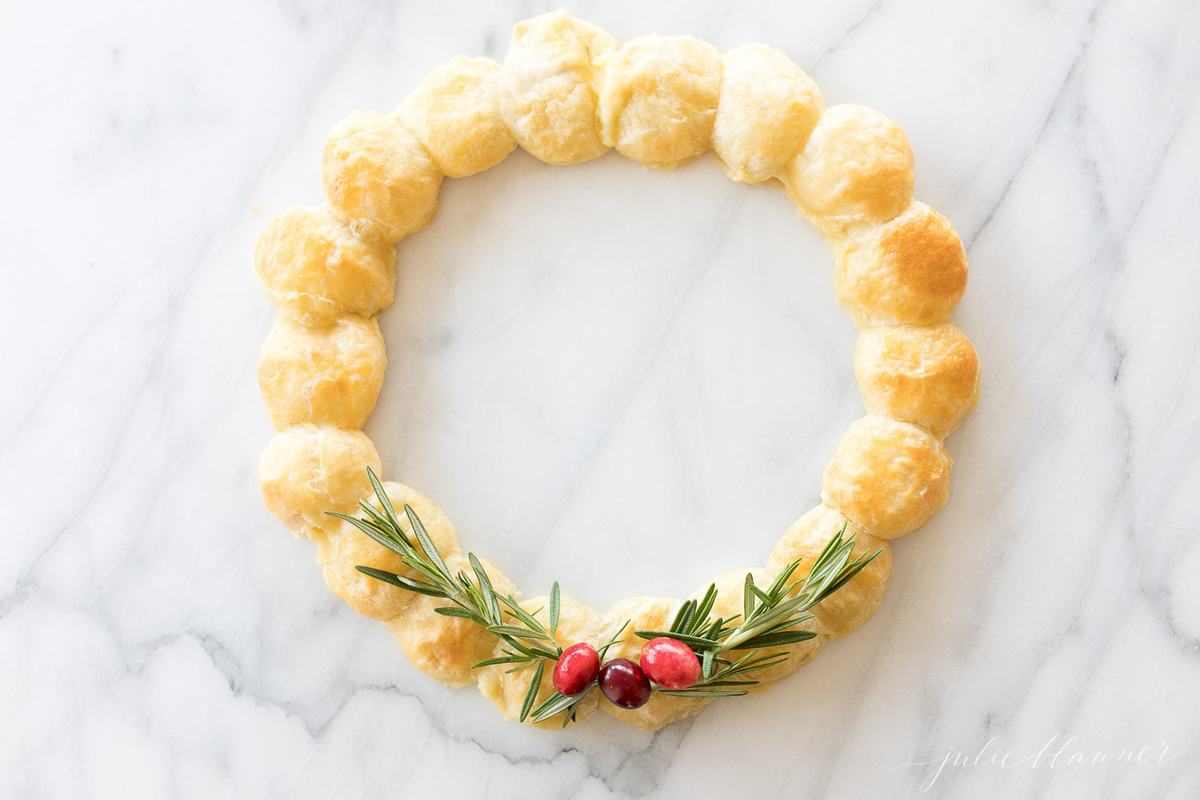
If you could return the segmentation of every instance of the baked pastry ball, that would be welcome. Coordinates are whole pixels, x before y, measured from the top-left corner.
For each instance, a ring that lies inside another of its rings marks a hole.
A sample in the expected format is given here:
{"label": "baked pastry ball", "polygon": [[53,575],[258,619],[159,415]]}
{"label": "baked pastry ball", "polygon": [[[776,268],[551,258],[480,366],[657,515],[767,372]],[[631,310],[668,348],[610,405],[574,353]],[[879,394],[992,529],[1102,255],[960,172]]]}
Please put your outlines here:
{"label": "baked pastry ball", "polygon": [[311,327],[284,316],[278,318],[260,352],[259,383],[263,399],[276,429],[307,422],[351,429],[362,428],[375,405],[383,382],[386,359],[385,344],[375,319],[346,314],[327,326]]}
{"label": "baked pastry ball", "polygon": [[381,239],[369,225],[339,222],[325,207],[291,209],[273,220],[261,234],[256,247],[254,259],[256,272],[275,306],[307,321],[318,323],[329,322],[346,313],[371,316],[392,303],[395,281],[393,248]]}
{"label": "baked pastry ball", "polygon": [[840,442],[833,459],[825,470],[821,501],[880,538],[891,540],[916,530],[944,506],[948,498],[951,460],[942,442],[925,429],[912,424],[876,416],[867,416],[853,422]]}
{"label": "baked pastry ball", "polygon": [[429,223],[436,209],[438,194],[443,176],[415,135],[407,130],[396,116],[370,111],[355,111],[332,130],[325,144],[322,162],[322,176],[328,203],[344,219],[368,219],[378,226],[388,242],[395,243]]}
{"label": "baked pastry ball", "polygon": [[[518,672],[509,672],[516,665],[502,664],[482,668],[477,675],[480,691],[498,707],[507,719],[518,720],[529,686],[536,670],[536,663]],[[564,648],[583,641],[598,648],[603,615],[570,597],[562,596],[560,606],[559,624],[556,633],[556,642]],[[521,602],[521,606],[549,629],[549,597],[540,596]],[[553,665],[547,662],[533,709],[539,705],[555,691],[552,683]],[[577,705],[576,720],[581,721],[596,710],[599,694],[594,690]],[[564,718],[561,714],[535,725],[544,729],[560,729]],[[501,657],[508,646],[501,642],[496,645],[491,657]],[[527,718],[526,724],[534,724],[531,719]]]}
{"label": "baked pastry ball", "polygon": [[[453,686],[465,686],[474,680],[473,665],[491,657],[497,638],[484,627],[470,620],[438,614],[435,608],[453,605],[445,599],[421,595],[388,623],[400,648],[418,669],[445,684]],[[493,565],[480,559],[496,591],[502,594],[515,594],[515,586]],[[462,571],[473,577],[473,571],[464,554],[456,553],[445,559],[452,575]]]}
{"label": "baked pastry ball", "polygon": [[596,62],[601,72],[598,113],[601,140],[631,160],[659,168],[671,168],[695,159],[709,149],[721,86],[722,66],[720,53],[710,44],[688,36],[643,36],[631,40],[618,50],[605,53]]}
{"label": "baked pastry ball", "polygon": [[[782,655],[786,658],[775,665],[747,675],[745,679],[753,679],[765,684],[787,677],[809,662],[826,644],[827,639],[817,619],[811,619],[796,628],[796,630],[810,630],[816,634],[815,638],[785,646],[756,650],[756,657]],[[753,575],[756,584],[765,590],[773,580],[776,574],[766,570],[757,568],[751,569],[731,570],[721,574],[712,582],[717,588],[718,594],[710,617],[736,618],[734,626],[742,621],[746,573]],[[751,651],[729,651],[723,656],[732,662],[746,655]],[[699,599],[707,589],[707,585],[692,597]],[[750,690],[766,688],[761,685]]]}
{"label": "baked pastry ball", "polygon": [[[617,658],[625,658],[637,664],[646,641],[635,635],[637,630],[666,630],[672,622],[680,604],[678,600],[652,597],[634,597],[621,600],[606,613],[599,644],[605,644],[613,638],[624,623],[628,622],[617,641],[606,653],[605,662]],[[671,723],[695,714],[709,702],[710,698],[674,696],[654,692],[646,704],[637,709],[625,709],[608,702],[599,704],[603,710],[619,720],[646,730],[657,730]]]}
{"label": "baked pastry ball", "polygon": [[779,50],[760,44],[750,44],[725,53],[723,77],[712,137],[713,148],[724,164],[728,175],[735,180],[747,183],[758,183],[785,174],[787,165],[804,145],[821,115],[824,105],[818,86],[803,70]]}
{"label": "baked pastry ball", "polygon": [[[418,595],[358,572],[356,566],[366,566],[410,577],[416,577],[415,571],[406,566],[398,554],[380,544],[353,525],[343,522],[330,537],[329,546],[321,552],[325,580],[329,590],[362,615],[379,620],[392,619],[416,600]],[[448,556],[457,551],[457,539],[453,526],[442,510],[430,500],[412,488],[396,482],[384,482],[384,489],[395,511],[402,530],[420,548],[404,510],[406,504],[413,508],[440,554]],[[379,501],[374,499],[371,504],[382,512]]]}
{"label": "baked pastry ball", "polygon": [[900,323],[927,325],[947,320],[964,293],[967,281],[968,267],[964,248],[952,225],[942,215],[921,202],[914,202],[899,216],[889,222],[850,233],[836,245],[836,288],[838,299],[849,311],[858,326],[879,323]]}
{"label": "baked pastry ball", "polygon": [[927,327],[909,326],[891,326],[863,329],[856,343],[854,366],[859,386],[868,413],[914,423],[929,429],[940,438],[954,430],[973,408],[977,399],[979,375],[978,357],[971,343],[962,331],[951,322]]}
{"label": "baked pastry ball", "polygon": [[858,222],[884,222],[900,214],[912,200],[914,159],[907,136],[899,126],[875,110],[857,105],[835,105],[826,109],[800,153],[788,164],[787,175],[793,200],[817,225],[827,231]]}
{"label": "baked pastry ball", "polygon": [[326,510],[351,513],[357,508],[358,500],[371,495],[371,488],[366,469],[370,467],[378,473],[381,469],[380,457],[370,439],[360,431],[307,424],[287,428],[276,433],[261,456],[258,471],[261,492],[267,508],[296,533],[308,535],[335,530],[341,522],[325,514]]}
{"label": "baked pastry ball", "polygon": [[554,165],[576,164],[596,158],[606,152],[596,128],[596,103],[593,62],[601,53],[618,47],[616,40],[597,26],[574,18],[561,10],[519,22],[514,28],[504,63],[499,86],[499,106],[502,117],[522,148],[541,161]]}
{"label": "baked pastry ball", "polygon": [[501,71],[500,64],[487,58],[472,58],[460,55],[432,71],[402,102],[397,113],[403,124],[414,133],[430,154],[437,167],[448,177],[460,178],[483,171],[501,162],[517,145],[513,135],[500,115],[497,91]]}
{"label": "baked pastry ball", "polygon": [[802,516],[790,526],[773,550],[768,561],[768,567],[775,575],[797,560],[800,565],[793,574],[793,580],[802,580],[831,539],[846,525],[846,535],[854,538],[853,559],[879,553],[852,579],[811,611],[820,621],[822,631],[832,637],[844,636],[864,624],[880,605],[892,571],[893,558],[889,543],[872,535],[862,528],[849,522],[841,514],[826,506],[819,505]]}

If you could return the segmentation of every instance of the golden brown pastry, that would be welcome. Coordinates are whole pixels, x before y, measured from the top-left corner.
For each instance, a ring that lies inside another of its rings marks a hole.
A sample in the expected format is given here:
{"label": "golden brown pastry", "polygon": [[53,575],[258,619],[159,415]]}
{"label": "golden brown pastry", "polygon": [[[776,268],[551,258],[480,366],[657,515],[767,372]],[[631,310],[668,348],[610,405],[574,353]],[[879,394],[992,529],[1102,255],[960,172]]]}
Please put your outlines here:
{"label": "golden brown pastry", "polygon": [[878,551],[878,555],[850,581],[811,611],[820,621],[822,631],[832,637],[844,636],[865,623],[880,605],[892,571],[892,553],[889,543],[872,535],[861,527],[847,521],[839,512],[820,504],[794,522],[775,546],[768,561],[769,572],[776,575],[794,561],[801,562],[793,577],[802,580],[831,539],[847,524],[845,536],[852,536],[855,542],[852,557],[863,557]]}
{"label": "golden brown pastry", "polygon": [[266,507],[297,534],[313,531],[328,532],[342,524],[337,519],[326,515],[325,511],[354,512],[360,499],[372,494],[366,470],[369,466],[378,473],[381,469],[380,459],[371,441],[360,431],[308,424],[301,424],[277,432],[261,456],[258,472],[261,492]]}
{"label": "golden brown pastry", "polygon": [[721,84],[722,63],[720,53],[712,45],[687,36],[644,36],[631,40],[618,50],[604,53],[596,62],[601,73],[598,112],[601,140],[631,160],[659,168],[671,168],[695,159],[709,149]]}
{"label": "golden brown pastry", "polygon": [[325,326],[311,327],[285,316],[279,317],[260,351],[259,382],[263,398],[276,430],[307,422],[351,429],[362,428],[373,409],[382,386],[386,361],[385,347],[377,322],[372,318],[346,315]]}
{"label": "golden brown pastry", "polygon": [[944,505],[948,498],[951,461],[942,443],[927,430],[912,424],[875,416],[868,416],[851,423],[824,475],[822,501],[879,538],[890,540],[916,530]]}
{"label": "golden brown pastry", "polygon": [[925,326],[947,320],[962,296],[966,286],[968,269],[964,248],[952,226],[944,217],[923,203],[914,202],[898,217],[885,224],[850,232],[836,247],[836,288],[839,301],[849,310],[857,325],[905,323]]}
{"label": "golden brown pastry", "polygon": [[824,106],[818,86],[802,69],[778,50],[759,44],[751,44],[725,53],[723,78],[712,137],[713,149],[722,161],[730,177],[740,182],[757,183],[784,175],[788,164],[805,144],[822,113]]}
{"label": "golden brown pastry", "polygon": [[368,223],[344,224],[335,219],[325,207],[291,209],[272,221],[260,236],[255,252],[255,269],[271,300],[278,308],[313,324],[328,323],[345,313],[370,316],[393,303],[395,252]]}
{"label": "golden brown pastry", "polygon": [[[388,623],[400,648],[418,669],[443,683],[453,686],[469,685],[474,679],[473,665],[490,657],[497,638],[486,628],[466,619],[437,614],[435,608],[451,605],[448,600],[422,595]],[[497,593],[516,595],[515,587],[495,566],[480,559]],[[462,554],[453,554],[445,560],[453,575],[463,571],[472,574],[470,565]]]}
{"label": "golden brown pastry", "polygon": [[[967,264],[962,244],[948,220],[913,198],[913,155],[905,132],[879,112],[852,104],[826,107],[811,77],[778,50],[753,44],[726,53],[688,36],[644,36],[623,45],[596,26],[558,10],[517,24],[503,66],[485,58],[455,57],[422,80],[391,115],[358,110],[332,130],[323,152],[322,177],[329,206],[286,211],[262,232],[254,265],[280,315],[260,354],[259,387],[277,432],[260,459],[259,478],[265,505],[299,536],[314,540],[329,589],[361,614],[387,622],[400,647],[419,669],[452,686],[476,681],[507,718],[518,718],[536,668],[510,673],[508,664],[471,669],[505,648],[484,625],[436,612],[453,602],[412,593],[362,574],[358,565],[413,576],[399,556],[327,510],[355,514],[361,498],[375,500],[366,469],[380,470],[380,456],[361,430],[378,399],[387,360],[375,315],[394,300],[396,242],[429,224],[444,176],[465,177],[497,165],[518,145],[547,164],[574,164],[598,157],[612,147],[636,162],[666,170],[694,159],[712,147],[733,180],[750,183],[780,180],[800,212],[825,234],[835,252],[837,294],[860,329],[854,365],[868,415],[851,425],[824,474],[822,504],[795,521],[775,547],[766,568],[750,571],[763,588],[794,560],[798,582],[847,519],[857,554],[879,552],[875,560],[817,608],[804,624],[814,639],[771,649],[787,659],[751,676],[764,687],[803,666],[831,639],[861,626],[879,606],[893,567],[889,541],[922,526],[947,500],[951,462],[941,441],[970,411],[976,399],[979,367],[975,350],[949,317],[966,288]],[[680,603],[666,598],[633,597],[602,614],[563,597],[558,644],[617,642],[606,655],[638,662],[645,641],[635,631],[668,629]],[[403,530],[411,532],[403,507],[411,504],[453,572],[473,573],[447,518],[433,503],[405,485],[384,483]],[[600,706],[615,718],[652,731],[699,711],[710,699],[655,693],[636,711],[601,701],[595,690],[578,709],[580,719]],[[735,618],[743,612],[745,569],[719,575],[714,615]],[[483,561],[497,592],[520,597],[507,577]],[[533,598],[522,606],[548,623],[547,598]],[[537,701],[552,693],[552,664],[546,663]],[[541,724],[557,729],[562,717]]]}
{"label": "golden brown pastry", "polygon": [[[618,658],[624,658],[638,664],[642,648],[646,641],[636,636],[636,630],[665,630],[671,623],[680,604],[677,600],[653,597],[633,597],[618,602],[606,614],[600,642],[605,644],[616,635],[624,622],[629,622],[617,641],[606,655],[606,661]],[[709,702],[708,698],[674,696],[654,693],[646,704],[636,710],[625,709],[608,702],[600,702],[600,708],[621,721],[646,730],[657,730],[671,723],[695,714]]]}
{"label": "golden brown pastry", "polygon": [[826,109],[802,150],[788,165],[787,173],[790,195],[803,213],[819,228],[828,233],[855,223],[888,221],[901,213],[912,199],[914,160],[907,136],[899,126],[875,110],[855,105],[835,105]]}
{"label": "golden brown pastry", "polygon": [[[785,655],[786,659],[777,664],[746,676],[765,685],[791,675],[814,658],[826,644],[827,638],[817,618],[797,626],[796,630],[810,630],[817,634],[814,638],[788,646],[758,650],[755,656]],[[741,624],[744,598],[745,578],[748,573],[752,574],[757,585],[761,588],[769,587],[777,573],[760,568],[731,570],[721,574],[712,582],[717,586],[718,594],[711,616],[724,618],[737,617],[735,624]],[[730,651],[724,656],[731,661],[747,655],[749,651]],[[706,584],[703,589],[694,594],[694,598],[702,597],[707,588]]]}
{"label": "golden brown pastry", "polygon": [[[510,672],[512,665],[487,666],[479,670],[478,679],[480,691],[499,708],[507,719],[517,720],[537,665],[518,672]],[[559,624],[556,634],[556,643],[565,648],[577,643],[585,642],[597,648],[602,644],[599,639],[604,618],[600,613],[570,597],[562,596],[560,606]],[[549,597],[539,596],[522,602],[521,606],[549,629]],[[540,705],[554,690],[552,682],[553,665],[547,662],[534,708]],[[576,719],[580,721],[591,715],[596,709],[600,693],[594,689],[577,707]],[[550,730],[561,728],[563,719],[561,715],[535,725]],[[506,646],[501,642],[496,645],[492,657],[501,657]],[[531,719],[526,719],[526,724],[534,724]]]}
{"label": "golden brown pastry", "polygon": [[[321,554],[325,580],[330,591],[364,616],[382,620],[392,619],[416,600],[417,595],[366,575],[357,570],[356,566],[367,566],[414,578],[416,573],[404,564],[399,555],[379,543],[351,524],[343,522],[329,538],[329,544]],[[442,510],[430,500],[412,488],[396,482],[385,482],[383,486],[403,531],[420,548],[404,509],[406,504],[413,508],[440,554],[450,555],[458,551],[457,539],[453,526]],[[371,505],[382,511],[379,501],[373,500]]]}
{"label": "golden brown pastry", "polygon": [[617,48],[616,40],[597,26],[574,18],[560,10],[520,22],[514,28],[503,67],[499,90],[500,113],[521,147],[535,157],[551,165],[577,164],[601,156],[608,148],[601,142],[596,126],[596,99],[593,61],[603,52]]}
{"label": "golden brown pastry", "polygon": [[955,429],[971,410],[977,399],[979,366],[977,354],[964,333],[951,322],[927,327],[911,326],[891,326],[865,329],[860,332],[855,351],[855,371],[868,413],[914,423],[930,429],[936,436],[943,437]]}
{"label": "golden brown pastry", "polygon": [[431,72],[402,102],[397,113],[403,124],[414,133],[430,154],[437,167],[448,177],[460,178],[486,170],[502,161],[516,146],[515,139],[500,114],[497,90],[502,67],[490,59],[458,56]]}
{"label": "golden brown pastry", "polygon": [[326,141],[322,164],[322,177],[328,202],[342,219],[368,219],[377,226],[388,242],[395,243],[428,224],[435,211],[443,175],[414,134],[408,131],[396,116],[370,111],[355,111],[334,128]]}

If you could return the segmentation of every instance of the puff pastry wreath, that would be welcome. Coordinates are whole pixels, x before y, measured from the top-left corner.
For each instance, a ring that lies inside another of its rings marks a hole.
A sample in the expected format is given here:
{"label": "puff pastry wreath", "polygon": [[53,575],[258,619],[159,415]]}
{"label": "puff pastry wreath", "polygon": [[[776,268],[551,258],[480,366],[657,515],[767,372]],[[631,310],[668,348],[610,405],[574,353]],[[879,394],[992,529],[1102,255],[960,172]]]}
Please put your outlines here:
{"label": "puff pastry wreath", "polygon": [[[876,110],[854,105],[826,105],[815,82],[782,52],[756,43],[726,53],[688,36],[642,36],[621,45],[603,29],[559,11],[517,23],[504,62],[458,56],[426,76],[392,114],[357,110],[332,130],[324,149],[322,171],[326,205],[288,210],[269,224],[257,244],[254,267],[279,315],[261,351],[259,385],[276,433],[260,459],[259,478],[265,505],[297,535],[314,542],[328,588],[358,612],[389,625],[399,646],[419,669],[450,685],[476,684],[509,718],[516,718],[531,676],[474,664],[495,654],[496,637],[468,620],[435,614],[436,600],[400,590],[355,570],[359,564],[404,573],[399,556],[325,511],[353,512],[372,493],[365,467],[380,471],[380,456],[362,429],[376,403],[384,377],[386,350],[375,317],[392,303],[396,244],[431,221],[443,179],[469,176],[496,165],[518,146],[548,165],[578,164],[614,150],[637,162],[664,170],[688,163],[711,149],[736,182],[781,184],[801,214],[826,237],[835,255],[837,295],[860,330],[853,363],[867,413],[850,426],[824,473],[820,504],[797,519],[754,574],[766,580],[791,561],[810,562],[845,524],[859,549],[880,554],[847,585],[812,610],[814,638],[793,647],[787,659],[760,678],[771,682],[792,673],[834,639],[859,628],[879,606],[893,566],[889,542],[916,530],[947,502],[951,460],[942,441],[971,411],[977,396],[978,362],[973,346],[950,318],[968,280],[964,248],[949,221],[913,196],[913,154],[902,128]],[[682,602],[672,598],[634,597],[602,612],[563,597],[557,637],[561,643],[616,641],[609,655],[636,659],[643,643],[631,631],[664,628]],[[412,506],[451,565],[465,561],[449,518],[429,499],[403,483],[385,482],[386,493],[395,507]],[[657,695],[636,711],[601,702],[581,703],[580,718],[598,708],[642,728],[655,729],[698,711],[707,700]],[[741,608],[745,568],[716,578],[727,614]],[[508,577],[484,562],[493,585],[520,598]]]}

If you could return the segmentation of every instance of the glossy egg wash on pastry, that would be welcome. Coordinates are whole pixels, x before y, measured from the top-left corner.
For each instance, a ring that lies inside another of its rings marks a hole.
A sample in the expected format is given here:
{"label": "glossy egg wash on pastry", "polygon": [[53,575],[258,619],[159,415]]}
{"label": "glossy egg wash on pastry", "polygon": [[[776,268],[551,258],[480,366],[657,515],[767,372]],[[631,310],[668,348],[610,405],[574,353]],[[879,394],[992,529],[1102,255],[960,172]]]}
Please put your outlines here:
{"label": "glossy egg wash on pastry", "polygon": [[[768,582],[791,562],[811,563],[841,529],[854,536],[855,551],[879,553],[853,580],[813,609],[811,640],[783,648],[784,656],[759,678],[768,685],[798,670],[831,640],[856,630],[879,607],[893,567],[889,541],[917,530],[947,502],[951,464],[943,439],[961,423],[976,402],[979,367],[975,349],[950,317],[966,288],[967,264],[963,246],[948,219],[913,197],[913,155],[904,131],[880,112],[856,105],[827,105],[813,79],[779,50],[755,43],[725,53],[689,36],[641,36],[622,44],[598,27],[559,11],[517,23],[503,62],[460,56],[431,72],[391,113],[355,111],[333,129],[325,146],[321,169],[327,204],[284,212],[263,231],[254,256],[255,269],[279,315],[260,353],[261,392],[276,433],[259,461],[259,480],[265,505],[297,535],[316,543],[328,589],[360,613],[388,624],[402,650],[420,670],[449,685],[475,685],[510,718],[517,718],[533,677],[498,666],[472,667],[497,652],[496,636],[476,623],[435,612],[441,601],[399,590],[355,569],[361,565],[402,574],[406,568],[398,555],[325,511],[353,512],[373,492],[365,469],[381,470],[379,454],[362,429],[377,402],[386,366],[385,346],[375,317],[393,302],[396,245],[432,219],[443,179],[469,176],[498,164],[518,146],[547,165],[577,165],[613,150],[636,162],[661,169],[677,168],[712,150],[735,182],[781,184],[801,215],[825,236],[835,256],[837,296],[860,330],[853,364],[867,414],[850,425],[824,473],[820,505],[807,511],[786,531],[760,567],[721,574],[716,615],[732,616],[742,608],[746,572]],[[669,626],[683,600],[657,597],[626,598],[604,613],[564,596],[555,636],[561,644],[613,642],[607,657],[637,660],[644,643],[633,631]],[[429,499],[402,483],[384,482],[387,497],[395,508],[412,507],[451,568],[467,560],[448,517]],[[708,699],[657,694],[637,710],[589,699],[577,709],[581,720],[598,708],[636,726],[654,730],[698,711]],[[522,595],[494,565],[482,563],[497,591]],[[521,605],[543,615],[547,598],[530,598]]]}

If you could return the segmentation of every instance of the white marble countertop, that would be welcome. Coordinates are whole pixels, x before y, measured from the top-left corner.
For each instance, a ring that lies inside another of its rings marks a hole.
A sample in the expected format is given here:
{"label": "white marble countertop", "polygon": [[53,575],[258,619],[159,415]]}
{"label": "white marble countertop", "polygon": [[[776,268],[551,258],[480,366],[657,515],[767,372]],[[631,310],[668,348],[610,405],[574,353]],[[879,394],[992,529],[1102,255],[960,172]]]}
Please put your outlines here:
{"label": "white marble countertop", "polygon": [[[647,32],[695,34],[725,48],[765,40],[809,68],[830,101],[872,104],[905,125],[918,158],[918,194],[953,219],[969,249],[972,281],[958,316],[984,360],[980,408],[948,444],[956,461],[951,503],[930,526],[897,544],[895,576],[880,614],[772,693],[722,702],[653,736],[598,717],[562,735],[509,724],[474,689],[446,690],[411,668],[382,626],[360,618],[326,592],[309,544],[291,539],[259,504],[254,462],[270,434],[255,382],[256,353],[274,315],[250,269],[250,250],[266,219],[290,205],[320,201],[318,158],[325,131],[354,107],[389,109],[429,69],[457,52],[502,56],[511,25],[543,5],[299,2],[8,4],[0,10],[4,289],[0,294],[0,504],[10,517],[0,587],[0,797],[569,797],[1195,797],[1200,794],[1200,75],[1200,5],[1185,0],[1037,3],[858,0],[843,3],[577,2],[570,9],[624,39]],[[817,499],[820,472],[860,403],[851,372],[852,325],[833,300],[830,256],[779,192],[731,184],[710,159],[674,173],[653,173],[614,156],[564,172],[517,154],[486,175],[446,185],[436,223],[402,246],[397,305],[383,317],[392,365],[371,432],[389,475],[419,487],[447,508],[467,546],[487,554],[532,594],[556,579],[596,608],[631,593],[681,595],[725,569],[759,563],[784,527]]]}

